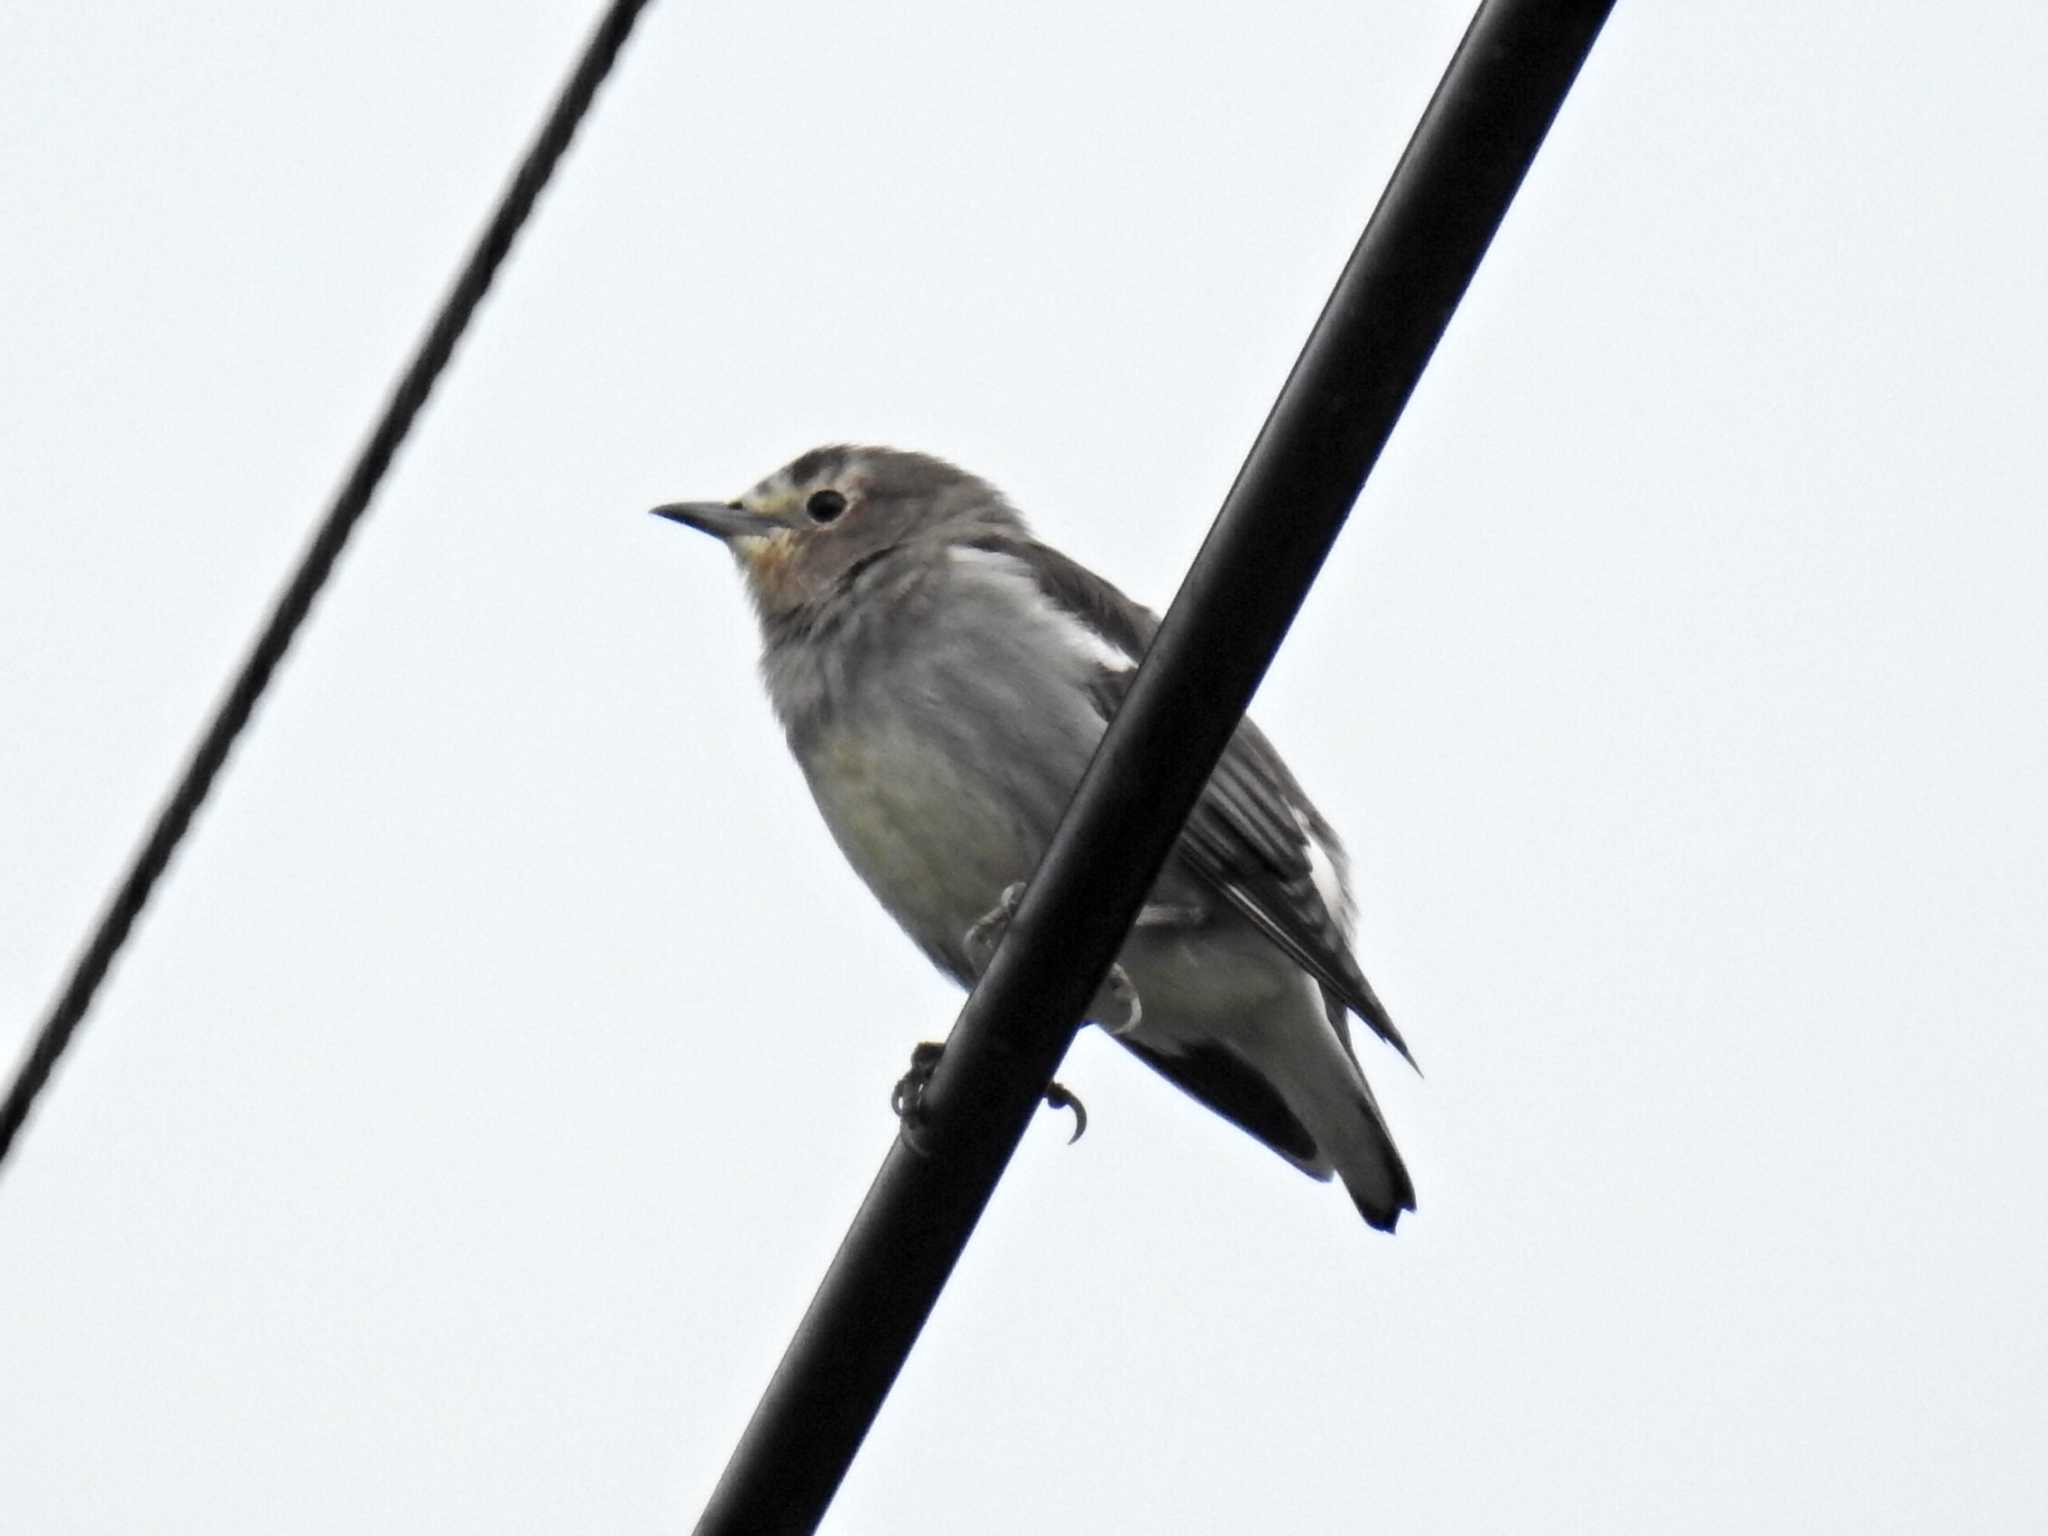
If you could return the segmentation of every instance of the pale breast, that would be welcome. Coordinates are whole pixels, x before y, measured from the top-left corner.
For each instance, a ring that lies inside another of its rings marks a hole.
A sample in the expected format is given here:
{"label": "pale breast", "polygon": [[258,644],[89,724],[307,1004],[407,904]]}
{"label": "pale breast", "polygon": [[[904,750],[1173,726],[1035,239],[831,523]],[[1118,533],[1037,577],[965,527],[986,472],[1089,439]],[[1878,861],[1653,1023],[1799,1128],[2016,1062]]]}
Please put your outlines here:
{"label": "pale breast", "polygon": [[822,732],[805,765],[810,787],[827,827],[852,867],[888,911],[937,964],[962,981],[970,980],[961,942],[968,927],[994,906],[1009,883],[1027,878],[1043,846],[1043,836],[1021,816],[989,775],[962,761],[946,739],[903,729],[901,722],[872,719]]}
{"label": "pale breast", "polygon": [[1047,623],[1027,589],[972,568],[950,572],[959,582],[945,603],[920,604],[918,633],[873,648],[865,665],[844,672],[842,688],[797,750],[815,799],[836,842],[869,888],[934,962],[963,981],[970,980],[961,941],[967,928],[995,907],[1007,885],[1030,877],[1102,728],[1065,637]]}

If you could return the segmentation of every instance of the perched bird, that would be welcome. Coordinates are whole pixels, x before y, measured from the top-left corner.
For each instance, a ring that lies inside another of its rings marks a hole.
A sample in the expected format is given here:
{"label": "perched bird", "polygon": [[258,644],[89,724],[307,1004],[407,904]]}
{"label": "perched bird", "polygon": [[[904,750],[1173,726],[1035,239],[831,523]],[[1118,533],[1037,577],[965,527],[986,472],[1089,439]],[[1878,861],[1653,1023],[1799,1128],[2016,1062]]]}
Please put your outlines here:
{"label": "perched bird", "polygon": [[[941,970],[966,987],[979,974],[1158,624],[1155,616],[1083,566],[1033,538],[1013,506],[989,483],[931,456],[876,447],[828,446],[806,453],[732,502],[670,503],[653,511],[724,541],[739,565],[764,638],[762,670],[775,712],[834,840],[879,901]],[[1413,1187],[1355,1057],[1346,1016],[1354,1013],[1405,1057],[1409,1052],[1351,955],[1347,862],[1337,839],[1261,732],[1247,720],[1236,732],[1136,923],[1095,1012],[1117,1040],[1151,1067],[1315,1178],[1339,1175],[1367,1223],[1387,1231],[1414,1205]]]}

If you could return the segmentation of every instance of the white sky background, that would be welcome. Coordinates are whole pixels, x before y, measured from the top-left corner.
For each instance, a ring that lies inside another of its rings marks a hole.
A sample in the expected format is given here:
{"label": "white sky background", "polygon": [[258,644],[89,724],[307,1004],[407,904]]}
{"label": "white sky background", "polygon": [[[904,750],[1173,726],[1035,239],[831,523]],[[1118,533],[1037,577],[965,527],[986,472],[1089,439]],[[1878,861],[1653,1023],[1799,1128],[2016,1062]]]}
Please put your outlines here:
{"label": "white sky background", "polygon": [[[1422,1201],[1393,1240],[1091,1034],[1062,1072],[1094,1113],[1085,1142],[1041,1117],[833,1511],[835,1531],[2021,1530],[2046,1502],[2048,1092],[2048,535],[2042,517],[2047,14],[2027,7],[1621,4],[1270,679],[1257,712],[1355,850],[1363,958],[1430,1075],[1368,1053]],[[938,450],[997,480],[1053,539],[1156,605],[1167,600],[1468,18],[1465,6],[772,8],[668,2],[650,14],[0,1184],[0,1528],[10,1532],[676,1531],[692,1520],[889,1141],[888,1086],[958,1003],[838,861],[755,688],[751,621],[720,551],[643,513],[657,499],[729,495],[813,442],[852,437]],[[596,5],[76,6],[26,0],[0,12],[0,1050],[24,1039],[582,37]]]}

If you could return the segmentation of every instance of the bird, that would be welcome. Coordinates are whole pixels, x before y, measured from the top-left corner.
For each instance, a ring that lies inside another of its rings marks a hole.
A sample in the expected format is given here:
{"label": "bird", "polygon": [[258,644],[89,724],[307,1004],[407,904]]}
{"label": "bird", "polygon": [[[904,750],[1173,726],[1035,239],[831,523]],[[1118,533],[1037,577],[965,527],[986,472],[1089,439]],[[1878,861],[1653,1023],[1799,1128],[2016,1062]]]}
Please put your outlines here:
{"label": "bird", "polygon": [[[762,676],[774,713],[831,837],[870,892],[942,973],[972,987],[1158,626],[1158,617],[1089,569],[1034,537],[1020,512],[989,482],[933,455],[876,446],[832,444],[807,451],[733,500],[663,503],[653,513],[721,540],[736,561],[760,628]],[[1354,910],[1346,851],[1264,734],[1248,718],[1239,724],[1144,905],[1090,1016],[1146,1065],[1311,1177],[1340,1180],[1366,1223],[1388,1233],[1415,1204],[1414,1187],[1358,1060],[1347,1019],[1354,1015],[1413,1066],[1412,1054],[1351,953]]]}

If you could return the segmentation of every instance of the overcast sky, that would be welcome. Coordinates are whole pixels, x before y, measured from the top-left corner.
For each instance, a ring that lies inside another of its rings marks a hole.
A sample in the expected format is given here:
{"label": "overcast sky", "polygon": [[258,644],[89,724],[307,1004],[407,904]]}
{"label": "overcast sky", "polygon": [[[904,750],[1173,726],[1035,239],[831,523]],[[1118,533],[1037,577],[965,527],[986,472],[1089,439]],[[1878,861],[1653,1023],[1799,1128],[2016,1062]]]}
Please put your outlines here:
{"label": "overcast sky", "polygon": [[[837,1532],[2023,1530],[2047,1508],[2048,606],[2043,491],[2048,13],[2029,5],[1622,3],[1262,692],[1256,711],[1355,852],[1362,961],[1429,1073],[1366,1053],[1421,1199],[1392,1239],[1091,1033],[1062,1070],[1093,1113],[1081,1145],[1052,1114],[1033,1130],[833,1510]],[[669,4],[650,14],[0,1182],[0,1529],[9,1532],[673,1532],[692,1521],[890,1140],[889,1085],[958,1003],[837,859],[756,689],[752,621],[720,551],[643,513],[656,500],[730,495],[813,442],[854,437],[945,453],[1003,485],[1047,537],[1159,606],[1172,591],[1468,19],[1462,5],[1023,7]],[[24,1040],[586,30],[595,4],[16,4],[0,30],[0,1051]]]}

